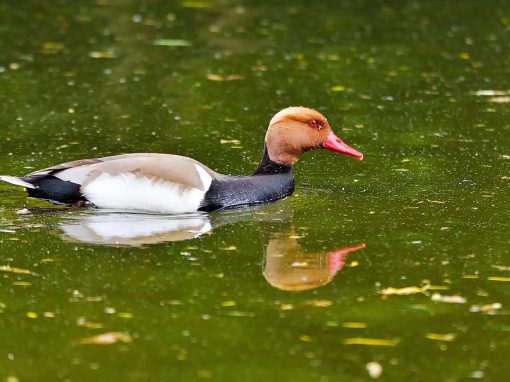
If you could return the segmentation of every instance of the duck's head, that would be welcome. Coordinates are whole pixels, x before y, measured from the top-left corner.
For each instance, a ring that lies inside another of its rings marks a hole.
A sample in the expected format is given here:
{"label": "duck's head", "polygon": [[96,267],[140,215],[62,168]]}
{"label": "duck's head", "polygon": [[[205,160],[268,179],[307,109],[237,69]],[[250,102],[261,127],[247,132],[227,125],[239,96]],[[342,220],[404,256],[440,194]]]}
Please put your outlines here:
{"label": "duck's head", "polygon": [[352,156],[359,160],[363,160],[363,154],[347,145],[337,136],[333,132],[326,118],[320,113],[313,109],[302,107],[288,107],[277,113],[271,120],[266,134],[265,141],[270,159],[277,163],[290,165],[294,163],[302,153],[310,150],[322,148]]}

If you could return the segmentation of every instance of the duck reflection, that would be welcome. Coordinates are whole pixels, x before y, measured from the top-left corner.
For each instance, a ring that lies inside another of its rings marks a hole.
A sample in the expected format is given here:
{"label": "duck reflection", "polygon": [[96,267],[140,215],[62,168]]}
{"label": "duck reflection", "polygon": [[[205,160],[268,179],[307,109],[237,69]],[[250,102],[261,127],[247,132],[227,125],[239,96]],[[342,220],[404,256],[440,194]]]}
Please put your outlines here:
{"label": "duck reflection", "polygon": [[296,233],[296,229],[292,221],[292,215],[287,209],[267,208],[256,208],[212,214],[203,214],[176,216],[123,213],[100,213],[77,215],[59,224],[65,238],[69,240],[102,245],[125,246],[140,246],[159,243],[195,239],[225,224],[232,224],[242,221],[254,221],[259,223],[262,240],[264,257],[262,274],[270,285],[283,291],[302,291],[316,288],[328,284],[344,267],[348,254],[366,247],[364,243],[332,250],[305,249],[303,239]]}
{"label": "duck reflection", "polygon": [[313,251],[307,250],[298,244],[299,237],[294,233],[294,229],[276,233],[269,239],[265,248],[265,260],[263,270],[263,274],[269,284],[280,290],[289,291],[302,291],[317,288],[328,284],[343,268],[349,253],[356,251],[365,247],[364,243],[355,246],[336,249],[328,251]]}
{"label": "duck reflection", "polygon": [[268,206],[257,206],[240,210],[230,210],[212,214],[205,213],[177,215],[164,215],[120,212],[116,211],[96,211],[80,215],[75,215],[59,224],[65,238],[70,240],[94,244],[117,246],[137,246],[194,239],[224,225],[237,223],[243,221],[264,223],[290,221],[293,215],[287,208],[279,208],[270,205]]}
{"label": "duck reflection", "polygon": [[212,230],[210,218],[205,214],[169,217],[162,215],[155,215],[124,213],[100,213],[98,214],[78,216],[68,221],[59,224],[66,238],[76,241],[94,244],[121,246],[139,246],[167,242],[187,240],[196,238]]}

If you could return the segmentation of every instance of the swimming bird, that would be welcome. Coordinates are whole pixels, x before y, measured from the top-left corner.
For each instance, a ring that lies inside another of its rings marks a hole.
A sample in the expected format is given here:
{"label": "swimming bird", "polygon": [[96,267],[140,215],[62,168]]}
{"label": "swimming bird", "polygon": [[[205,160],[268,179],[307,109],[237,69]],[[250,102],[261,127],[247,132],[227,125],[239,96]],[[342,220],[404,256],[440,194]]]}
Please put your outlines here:
{"label": "swimming bird", "polygon": [[347,145],[334,134],[326,118],[316,110],[303,107],[289,107],[280,111],[271,119],[266,133],[263,156],[256,170],[250,176],[233,176],[220,174],[191,158],[177,155],[152,153],[135,153],[72,161],[36,171],[21,177],[11,176],[0,176],[0,180],[26,189],[29,196],[60,204],[79,206],[91,205],[100,208],[120,210],[176,214],[204,211],[211,211],[274,201],[291,195],[294,190],[293,166],[300,155],[307,151],[321,148],[345,154],[363,160],[363,154]]}

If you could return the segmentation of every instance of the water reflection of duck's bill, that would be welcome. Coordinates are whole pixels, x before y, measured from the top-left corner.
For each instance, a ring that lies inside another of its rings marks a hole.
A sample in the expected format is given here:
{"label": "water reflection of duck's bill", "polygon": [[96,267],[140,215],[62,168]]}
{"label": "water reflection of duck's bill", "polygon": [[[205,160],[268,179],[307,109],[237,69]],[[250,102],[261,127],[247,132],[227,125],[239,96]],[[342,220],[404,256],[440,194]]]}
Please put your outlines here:
{"label": "water reflection of duck's bill", "polygon": [[356,251],[365,247],[364,243],[355,246],[342,248],[326,252],[313,252],[307,251],[301,247],[293,236],[287,232],[276,234],[267,244],[265,255],[265,263],[263,274],[267,281],[276,288],[287,291],[302,291],[316,288],[328,284],[339,271],[344,267],[347,256],[350,252]]}
{"label": "water reflection of duck's bill", "polygon": [[170,216],[121,213],[105,213],[103,214],[85,215],[60,224],[63,234],[73,240],[95,244],[136,246],[166,242],[186,240],[195,238],[211,230],[211,224],[208,215]]}

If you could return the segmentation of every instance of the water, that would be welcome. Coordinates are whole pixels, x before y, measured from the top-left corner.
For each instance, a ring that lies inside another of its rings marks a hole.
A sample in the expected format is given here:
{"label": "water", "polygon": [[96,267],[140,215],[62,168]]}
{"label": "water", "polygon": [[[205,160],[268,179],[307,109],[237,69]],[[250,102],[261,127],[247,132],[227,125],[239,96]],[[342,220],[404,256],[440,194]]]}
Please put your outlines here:
{"label": "water", "polygon": [[[338,135],[365,154],[364,162],[322,151],[305,154],[295,168],[297,193],[281,202],[255,208],[181,217],[137,215],[49,208],[46,203],[26,199],[23,190],[0,184],[0,378],[6,381],[173,380],[261,381],[362,381],[377,378],[389,381],[423,381],[506,380],[509,372],[509,187],[510,183],[509,64],[510,7],[506,1],[415,1],[390,3],[381,1],[280,1],[272,3],[220,1],[144,2],[103,0],[95,2],[2,2],[0,30],[0,174],[21,174],[68,160],[130,152],[167,152],[190,156],[225,174],[249,174],[260,158],[264,133],[271,115],[287,105],[305,105],[323,111]],[[32,214],[15,214],[26,206]]]}

